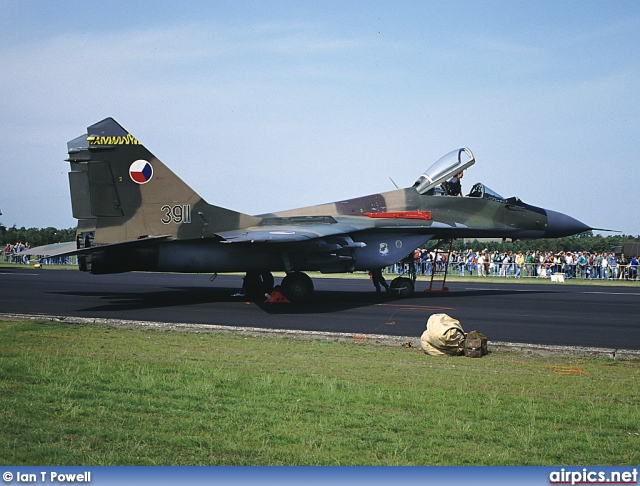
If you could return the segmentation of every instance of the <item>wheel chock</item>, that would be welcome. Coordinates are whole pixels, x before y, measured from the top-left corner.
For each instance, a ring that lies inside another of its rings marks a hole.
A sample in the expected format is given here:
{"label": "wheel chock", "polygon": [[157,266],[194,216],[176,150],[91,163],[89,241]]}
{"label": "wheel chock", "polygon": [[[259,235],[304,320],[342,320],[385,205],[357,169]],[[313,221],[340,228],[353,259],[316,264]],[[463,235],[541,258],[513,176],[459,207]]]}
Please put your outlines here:
{"label": "wheel chock", "polygon": [[284,303],[289,304],[292,302],[284,296],[279,290],[274,290],[268,297],[264,302],[265,303]]}

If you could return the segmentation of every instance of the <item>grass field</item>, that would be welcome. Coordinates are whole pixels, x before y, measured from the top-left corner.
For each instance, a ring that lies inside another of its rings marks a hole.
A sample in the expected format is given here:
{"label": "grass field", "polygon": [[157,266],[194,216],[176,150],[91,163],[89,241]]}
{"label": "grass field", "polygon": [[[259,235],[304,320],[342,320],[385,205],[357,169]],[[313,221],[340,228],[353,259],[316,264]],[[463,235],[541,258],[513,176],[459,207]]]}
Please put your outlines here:
{"label": "grass field", "polygon": [[575,465],[580,464],[627,465],[640,463],[640,411],[638,395],[640,363],[536,357],[497,352],[480,359],[430,357],[413,348],[212,334],[132,330],[55,323],[0,322],[0,463],[20,465]]}

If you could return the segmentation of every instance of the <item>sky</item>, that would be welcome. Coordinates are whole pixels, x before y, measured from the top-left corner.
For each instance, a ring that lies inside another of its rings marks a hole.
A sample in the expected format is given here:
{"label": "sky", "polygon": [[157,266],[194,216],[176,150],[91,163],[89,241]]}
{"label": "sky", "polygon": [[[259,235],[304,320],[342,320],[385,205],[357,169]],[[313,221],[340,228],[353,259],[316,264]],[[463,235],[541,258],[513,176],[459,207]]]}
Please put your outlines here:
{"label": "sky", "polygon": [[566,213],[591,226],[640,235],[640,181],[635,142],[640,132],[640,2],[634,1],[392,1],[198,1],[0,1],[0,209],[4,226],[74,228],[69,197],[66,143],[85,133],[88,126],[111,116],[211,204],[255,215],[340,200],[395,189],[390,179],[403,188],[411,185],[436,159],[456,148],[469,146],[477,160],[463,178],[465,193],[478,180],[505,197],[517,196],[527,203]]}

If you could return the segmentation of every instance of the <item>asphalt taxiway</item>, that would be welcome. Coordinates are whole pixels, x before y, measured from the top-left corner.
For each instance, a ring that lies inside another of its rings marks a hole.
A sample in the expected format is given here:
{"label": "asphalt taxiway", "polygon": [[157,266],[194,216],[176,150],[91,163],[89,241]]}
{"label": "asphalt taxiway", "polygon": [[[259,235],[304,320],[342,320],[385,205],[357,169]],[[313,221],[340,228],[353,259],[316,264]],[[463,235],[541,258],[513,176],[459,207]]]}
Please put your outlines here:
{"label": "asphalt taxiway", "polygon": [[348,333],[356,335],[380,335],[420,337],[430,314],[444,312],[459,320],[466,331],[476,329],[487,335],[490,341],[640,350],[640,286],[622,287],[608,285],[596,286],[503,283],[480,279],[476,282],[448,282],[449,293],[423,293],[426,282],[418,280],[414,297],[401,299],[386,295],[377,296],[370,281],[366,279],[314,278],[315,292],[312,303],[298,305],[254,303],[232,297],[241,285],[241,276],[220,276],[213,282],[205,275],[134,273],[95,276],[77,271],[38,270],[24,268],[0,268],[0,313],[64,316],[252,327],[256,328]]}

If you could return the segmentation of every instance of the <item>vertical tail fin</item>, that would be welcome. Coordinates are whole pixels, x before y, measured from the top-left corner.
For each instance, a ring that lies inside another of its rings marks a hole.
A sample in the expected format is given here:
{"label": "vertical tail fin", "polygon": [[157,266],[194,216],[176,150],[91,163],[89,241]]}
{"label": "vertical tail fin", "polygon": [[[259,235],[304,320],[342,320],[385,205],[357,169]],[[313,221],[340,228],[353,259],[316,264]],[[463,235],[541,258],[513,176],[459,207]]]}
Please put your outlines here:
{"label": "vertical tail fin", "polygon": [[78,219],[78,247],[84,247],[96,244],[107,244],[163,235],[179,239],[197,238],[213,236],[216,232],[250,226],[257,222],[257,218],[208,204],[195,192],[112,118],[108,118],[89,127],[87,133],[69,142],[68,149],[71,170],[69,177],[73,216]]}

